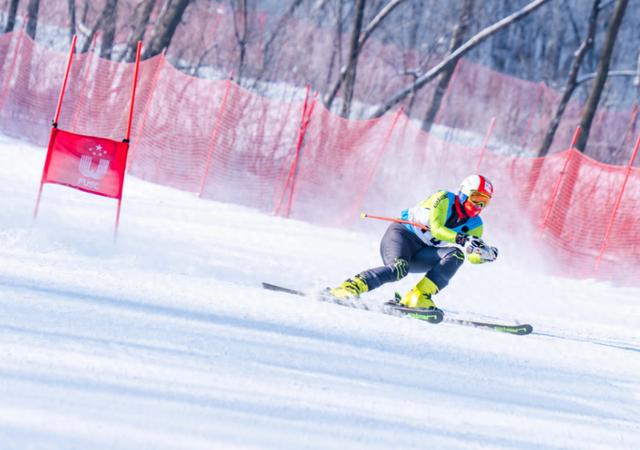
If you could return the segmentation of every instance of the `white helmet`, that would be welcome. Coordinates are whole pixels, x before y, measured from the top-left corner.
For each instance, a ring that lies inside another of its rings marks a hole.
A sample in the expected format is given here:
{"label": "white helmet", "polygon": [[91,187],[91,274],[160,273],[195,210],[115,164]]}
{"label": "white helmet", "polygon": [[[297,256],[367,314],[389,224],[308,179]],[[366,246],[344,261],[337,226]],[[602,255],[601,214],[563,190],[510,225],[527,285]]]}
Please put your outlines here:
{"label": "white helmet", "polygon": [[459,189],[458,196],[460,203],[464,205],[465,210],[470,217],[475,217],[487,206],[491,199],[493,194],[493,185],[487,178],[481,175],[474,174],[467,177],[462,181]]}

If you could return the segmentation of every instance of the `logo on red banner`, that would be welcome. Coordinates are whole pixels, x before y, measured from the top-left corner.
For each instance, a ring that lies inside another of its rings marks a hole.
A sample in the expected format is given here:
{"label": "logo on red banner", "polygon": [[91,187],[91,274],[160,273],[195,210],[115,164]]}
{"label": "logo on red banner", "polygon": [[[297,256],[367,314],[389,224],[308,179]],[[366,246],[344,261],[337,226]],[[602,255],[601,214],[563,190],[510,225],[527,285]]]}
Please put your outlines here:
{"label": "logo on red banner", "polygon": [[64,185],[88,192],[113,198],[121,198],[123,181],[125,172],[128,144],[108,139],[91,136],[80,135],[57,129],[53,129],[44,170],[43,182],[59,184]]}

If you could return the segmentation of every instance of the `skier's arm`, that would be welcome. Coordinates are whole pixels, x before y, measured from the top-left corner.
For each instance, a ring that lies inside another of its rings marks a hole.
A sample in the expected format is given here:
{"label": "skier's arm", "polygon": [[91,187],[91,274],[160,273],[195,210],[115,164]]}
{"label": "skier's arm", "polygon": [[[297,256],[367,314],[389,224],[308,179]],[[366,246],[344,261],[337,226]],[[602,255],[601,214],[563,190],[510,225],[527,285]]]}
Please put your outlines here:
{"label": "skier's arm", "polygon": [[478,238],[482,238],[483,230],[483,225],[479,225],[479,226],[472,229],[467,232],[467,233],[469,236],[473,236]]}
{"label": "skier's arm", "polygon": [[432,196],[428,201],[430,204],[430,232],[438,240],[452,243],[456,243],[457,232],[445,226],[449,206],[449,202],[447,194],[445,191],[440,191]]}

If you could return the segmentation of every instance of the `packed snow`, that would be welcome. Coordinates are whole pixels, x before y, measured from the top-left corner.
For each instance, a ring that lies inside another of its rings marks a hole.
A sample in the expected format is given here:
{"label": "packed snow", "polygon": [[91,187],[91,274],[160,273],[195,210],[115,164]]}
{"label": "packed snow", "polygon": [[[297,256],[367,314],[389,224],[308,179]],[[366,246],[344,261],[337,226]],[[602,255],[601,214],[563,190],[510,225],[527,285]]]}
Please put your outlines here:
{"label": "packed snow", "polygon": [[[0,255],[0,449],[11,449],[515,449],[638,449],[640,438],[640,289],[601,282],[554,277],[534,254],[496,229],[491,233],[506,249],[495,263],[478,266],[465,265],[436,302],[451,314],[463,317],[534,325],[533,335],[517,336],[445,323],[438,325],[262,290],[262,280],[310,292],[336,284],[364,269],[379,265],[378,244],[386,225],[347,229],[326,228],[269,215],[245,207],[203,200],[194,195],[127,177],[118,239],[112,237],[117,202],[59,186],[45,185],[37,221],[31,220],[46,150],[0,136]],[[415,274],[362,297],[375,309],[396,290],[408,290],[420,277]]]}

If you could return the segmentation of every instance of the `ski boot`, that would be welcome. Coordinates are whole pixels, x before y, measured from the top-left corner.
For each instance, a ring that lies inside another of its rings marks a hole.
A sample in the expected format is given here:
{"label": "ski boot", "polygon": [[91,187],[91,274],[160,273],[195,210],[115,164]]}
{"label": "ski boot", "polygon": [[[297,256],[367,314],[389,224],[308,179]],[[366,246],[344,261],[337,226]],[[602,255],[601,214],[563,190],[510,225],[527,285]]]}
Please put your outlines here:
{"label": "ski boot", "polygon": [[369,290],[367,283],[361,276],[357,275],[354,278],[345,280],[340,286],[333,288],[327,288],[326,293],[331,297],[337,300],[349,300],[358,298],[359,295]]}
{"label": "ski boot", "polygon": [[442,321],[444,317],[443,311],[436,307],[432,299],[432,295],[436,294],[439,290],[436,284],[432,282],[429,278],[424,277],[416,286],[403,296],[396,294],[395,304],[394,308],[410,316],[433,323],[438,323]]}
{"label": "ski boot", "polygon": [[399,303],[403,306],[410,308],[431,309],[437,308],[431,297],[438,292],[438,286],[425,276],[418,284],[403,296]]}

